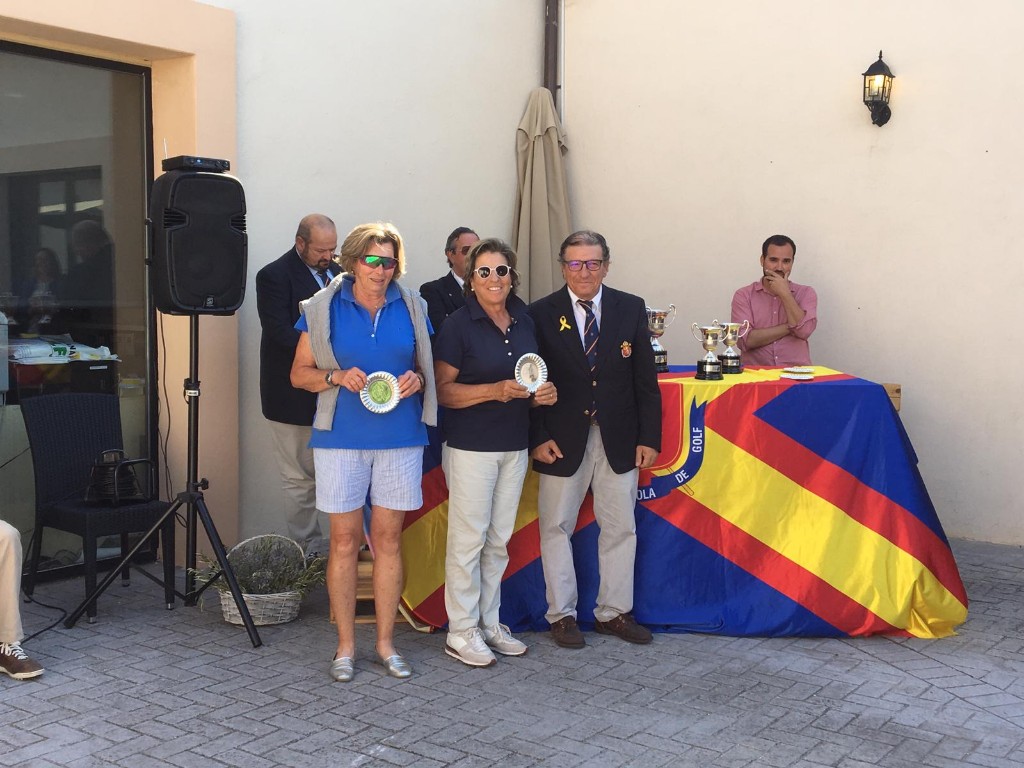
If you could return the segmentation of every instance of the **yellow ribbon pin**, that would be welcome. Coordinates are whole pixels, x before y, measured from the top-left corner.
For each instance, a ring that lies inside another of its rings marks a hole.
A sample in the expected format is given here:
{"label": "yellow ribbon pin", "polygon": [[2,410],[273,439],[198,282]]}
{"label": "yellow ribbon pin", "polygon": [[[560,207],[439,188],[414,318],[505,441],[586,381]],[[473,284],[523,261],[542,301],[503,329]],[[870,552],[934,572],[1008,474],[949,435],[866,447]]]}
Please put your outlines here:
{"label": "yellow ribbon pin", "polygon": [[566,330],[571,330],[571,327],[567,321],[566,316],[562,315],[559,319],[560,325],[559,330],[560,332]]}

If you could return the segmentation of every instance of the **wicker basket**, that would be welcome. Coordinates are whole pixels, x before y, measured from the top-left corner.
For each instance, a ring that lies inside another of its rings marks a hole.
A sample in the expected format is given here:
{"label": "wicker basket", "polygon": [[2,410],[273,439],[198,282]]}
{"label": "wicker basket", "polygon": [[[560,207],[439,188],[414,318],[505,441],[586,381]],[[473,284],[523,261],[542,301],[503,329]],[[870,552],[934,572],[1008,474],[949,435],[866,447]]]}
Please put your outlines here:
{"label": "wicker basket", "polygon": [[[262,626],[290,622],[298,616],[302,595],[298,590],[278,593],[266,594],[251,594],[243,593],[243,597],[255,625]],[[237,544],[226,553],[230,562],[233,553],[245,546],[255,546],[262,540],[279,540],[294,546],[295,556],[300,563],[305,561],[305,555],[301,547],[291,539],[274,534],[267,534],[249,538]],[[238,625],[244,624],[230,591],[219,591],[223,617],[226,622]],[[286,547],[289,552],[291,547]]]}
{"label": "wicker basket", "polygon": [[[253,594],[243,594],[243,598],[248,608],[254,624],[258,626],[277,624],[292,621],[298,616],[301,600],[301,595],[297,592],[286,592],[274,594],[263,595]],[[230,592],[219,592],[223,617],[226,622],[238,625],[243,625],[241,616]]]}

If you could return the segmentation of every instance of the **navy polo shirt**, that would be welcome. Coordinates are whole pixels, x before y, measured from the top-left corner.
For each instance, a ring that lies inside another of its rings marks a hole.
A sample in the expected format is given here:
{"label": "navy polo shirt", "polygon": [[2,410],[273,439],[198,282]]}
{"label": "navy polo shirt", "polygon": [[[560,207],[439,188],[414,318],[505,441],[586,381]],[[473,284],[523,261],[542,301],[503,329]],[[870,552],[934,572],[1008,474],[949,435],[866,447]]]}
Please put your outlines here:
{"label": "navy polo shirt", "polygon": [[[434,357],[458,369],[456,382],[462,384],[487,384],[515,378],[515,367],[521,355],[538,351],[533,322],[527,311],[527,305],[515,295],[509,295],[507,307],[512,319],[510,326],[505,333],[497,327],[481,307],[473,294],[467,296],[467,304],[449,316],[435,342]],[[462,450],[496,452],[524,450],[528,448],[530,399],[517,398],[505,403],[494,400],[463,408],[446,408],[443,421],[444,437],[449,446]]]}

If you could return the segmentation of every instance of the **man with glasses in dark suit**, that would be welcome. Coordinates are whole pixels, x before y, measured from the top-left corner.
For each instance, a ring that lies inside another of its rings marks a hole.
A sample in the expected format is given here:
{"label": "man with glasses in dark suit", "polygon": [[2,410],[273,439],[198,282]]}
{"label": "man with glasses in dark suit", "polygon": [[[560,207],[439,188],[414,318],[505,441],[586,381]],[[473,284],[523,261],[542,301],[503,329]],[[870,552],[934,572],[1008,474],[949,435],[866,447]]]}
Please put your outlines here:
{"label": "man with glasses in dark suit", "polygon": [[661,399],[643,299],[602,285],[610,267],[610,252],[605,238],[594,231],[579,231],[569,236],[561,245],[559,259],[566,286],[531,305],[539,349],[558,392],[557,404],[532,410],[530,443],[534,469],[540,474],[538,505],[541,553],[552,638],[561,647],[582,648],[586,641],[576,622],[577,585],[571,542],[581,505],[588,489],[593,491],[595,519],[600,529],[598,541],[599,586],[594,614],[596,631],[639,644],[651,643],[651,633],[632,618],[636,545],[635,506],[639,470],[652,466],[661,448]]}
{"label": "man with glasses in dark suit", "polygon": [[439,279],[425,283],[420,288],[420,293],[428,304],[428,316],[436,339],[445,320],[457,309],[465,305],[463,290],[467,257],[471,248],[480,239],[475,232],[467,227],[457,227],[446,239],[445,254],[450,271]]}
{"label": "man with glasses in dark suit", "polygon": [[256,276],[257,307],[262,329],[260,353],[260,384],[262,411],[271,426],[274,448],[287,498],[286,519],[290,536],[310,555],[327,553],[319,523],[315,500],[315,478],[312,450],[308,447],[316,404],[316,394],[292,387],[290,373],[300,333],[294,326],[299,316],[299,302],[309,298],[328,283],[341,270],[334,261],[338,244],[336,226],[330,218],[321,214],[309,214],[299,222],[293,248],[261,269]]}

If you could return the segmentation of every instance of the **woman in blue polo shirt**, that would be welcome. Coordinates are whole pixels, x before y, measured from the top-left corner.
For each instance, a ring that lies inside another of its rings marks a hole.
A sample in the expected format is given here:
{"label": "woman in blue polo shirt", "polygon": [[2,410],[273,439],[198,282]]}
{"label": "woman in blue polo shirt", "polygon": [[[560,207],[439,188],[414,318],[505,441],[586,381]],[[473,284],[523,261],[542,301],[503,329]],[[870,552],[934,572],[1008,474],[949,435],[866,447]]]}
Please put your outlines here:
{"label": "woman in blue polo shirt", "polygon": [[554,404],[558,395],[550,381],[540,386],[533,396],[515,377],[516,364],[523,354],[538,352],[534,328],[525,303],[514,294],[518,281],[515,252],[501,240],[485,239],[476,244],[469,254],[465,285],[466,305],[448,317],[434,346],[434,364],[439,404],[446,406],[442,463],[449,491],[448,528],[445,574],[445,602],[449,621],[446,653],[470,666],[489,666],[496,662],[494,652],[510,656],[524,655],[528,649],[499,622],[500,584],[508,562],[507,544],[512,534],[528,461],[529,407]]}
{"label": "woman in blue polo shirt", "polygon": [[426,425],[436,424],[436,406],[426,305],[420,296],[396,284],[406,269],[402,237],[391,224],[375,223],[354,227],[342,245],[340,262],[344,272],[304,303],[296,328],[302,330],[291,372],[292,385],[319,393],[311,440],[315,463],[317,508],[331,515],[327,584],[339,642],[329,675],[338,682],[349,682],[354,674],[357,559],[363,531],[363,506],[369,489],[372,510],[369,540],[374,554],[374,593],[378,658],[392,677],[405,678],[413,674],[410,666],[394,648],[393,629],[403,580],[400,547],[404,513],[421,507],[422,450],[427,441]]}

